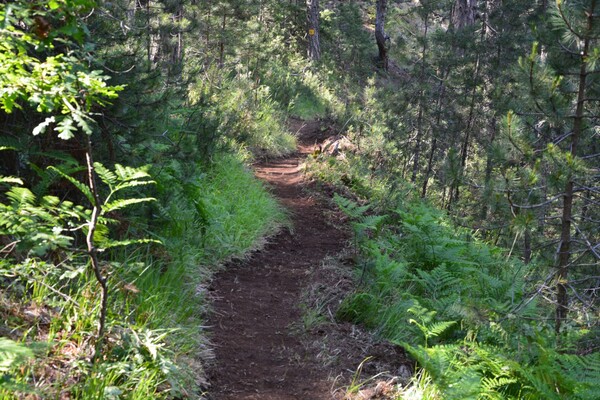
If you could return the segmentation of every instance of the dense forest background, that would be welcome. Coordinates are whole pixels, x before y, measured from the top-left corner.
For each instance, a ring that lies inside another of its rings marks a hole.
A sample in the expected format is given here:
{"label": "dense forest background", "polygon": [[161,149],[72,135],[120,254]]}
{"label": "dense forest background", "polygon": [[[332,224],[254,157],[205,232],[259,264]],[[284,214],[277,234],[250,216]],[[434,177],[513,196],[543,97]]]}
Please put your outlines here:
{"label": "dense forest background", "polygon": [[286,223],[285,213],[246,167],[255,159],[283,156],[295,150],[295,137],[286,128],[286,118],[321,119],[350,144],[339,155],[321,147],[307,162],[307,174],[338,189],[335,202],[352,219],[358,283],[337,312],[337,318],[362,324],[409,351],[418,365],[412,384],[400,396],[437,399],[468,398],[592,399],[600,397],[600,372],[598,308],[600,241],[599,105],[600,5],[594,0],[444,0],[360,2],[197,0],[0,0],[0,334],[0,396],[8,398],[201,398],[205,385],[202,367],[211,354],[202,329],[206,281],[223,261],[241,255]]}

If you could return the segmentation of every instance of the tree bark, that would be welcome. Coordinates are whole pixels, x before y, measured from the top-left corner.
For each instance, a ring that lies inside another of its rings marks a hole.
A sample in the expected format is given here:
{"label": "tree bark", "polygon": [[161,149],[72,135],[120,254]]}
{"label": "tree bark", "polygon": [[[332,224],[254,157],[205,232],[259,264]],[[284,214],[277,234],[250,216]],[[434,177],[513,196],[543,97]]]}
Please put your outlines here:
{"label": "tree bark", "polygon": [[[557,302],[555,326],[556,333],[559,333],[563,322],[566,318],[568,313],[568,295],[567,291],[572,238],[571,234],[573,211],[574,189],[574,181],[572,175],[565,186],[562,210],[560,236],[560,245],[558,253],[556,288]],[[594,19],[595,17],[596,0],[592,1],[590,9],[586,12],[587,18],[586,34],[583,38],[583,48],[581,52],[579,77],[576,108],[569,153],[574,156],[577,156],[578,143],[584,127],[584,104],[586,101],[586,95],[587,65]]]}
{"label": "tree bark", "polygon": [[493,117],[489,124],[490,134],[490,140],[488,145],[486,162],[484,184],[484,192],[480,217],[480,221],[485,221],[488,216],[489,206],[489,202],[491,194],[492,171],[494,166],[492,160],[492,147],[495,141],[497,128],[496,127],[496,119],[497,118]]}
{"label": "tree bark", "polygon": [[219,66],[223,68],[224,62],[224,44],[225,38],[226,18],[227,14],[225,10],[223,12],[221,31],[221,36],[219,46]]}
{"label": "tree bark", "polygon": [[437,150],[437,132],[439,132],[443,101],[446,90],[445,82],[450,73],[450,67],[446,67],[446,71],[442,73],[442,78],[439,84],[438,93],[438,97],[436,107],[436,117],[433,134],[432,134],[433,138],[429,154],[427,167],[423,181],[421,198],[425,198],[427,194],[428,181],[433,170],[433,164],[435,153]]}
{"label": "tree bark", "polygon": [[[471,101],[469,109],[469,114],[465,131],[465,137],[461,149],[460,157],[461,161],[460,165],[461,171],[460,170],[461,178],[465,172],[468,155],[470,135],[474,120],[475,103],[477,90],[477,82],[479,77],[481,56],[478,52],[476,60],[474,72],[474,84],[471,93]],[[457,0],[457,9],[461,10],[464,18],[462,21],[463,25],[457,25],[459,29],[465,26],[473,24],[475,20],[475,12],[476,0]],[[461,182],[458,181],[454,190],[454,195],[451,194],[450,198],[455,202],[459,200]],[[481,40],[483,43],[485,36],[485,23],[481,31]]]}
{"label": "tree bark", "polygon": [[[423,87],[419,93],[419,108],[417,120],[417,134],[414,155],[413,172],[412,170],[411,182],[415,184],[417,176],[420,159],[421,145],[423,134],[423,119],[425,90]],[[425,75],[426,65],[427,46],[428,24],[428,14],[425,14],[424,21],[424,29],[423,46],[421,56],[420,80],[426,81]]]}
{"label": "tree bark", "polygon": [[529,227],[525,227],[524,238],[523,260],[524,264],[529,264],[531,261],[532,250],[531,247],[531,232]]}
{"label": "tree bark", "polygon": [[318,61],[321,57],[321,53],[319,33],[319,0],[306,0],[307,10],[307,22],[308,44],[308,56],[310,60],[314,61]]}
{"label": "tree bark", "polygon": [[379,53],[378,57],[378,61],[381,68],[387,71],[388,67],[388,49],[386,41],[385,27],[385,21],[387,9],[387,0],[377,0],[376,9],[375,34],[376,41],[378,48]]}
{"label": "tree bark", "polygon": [[456,0],[452,10],[452,23],[455,28],[459,30],[464,27],[474,24],[475,20],[476,12],[477,0]]}

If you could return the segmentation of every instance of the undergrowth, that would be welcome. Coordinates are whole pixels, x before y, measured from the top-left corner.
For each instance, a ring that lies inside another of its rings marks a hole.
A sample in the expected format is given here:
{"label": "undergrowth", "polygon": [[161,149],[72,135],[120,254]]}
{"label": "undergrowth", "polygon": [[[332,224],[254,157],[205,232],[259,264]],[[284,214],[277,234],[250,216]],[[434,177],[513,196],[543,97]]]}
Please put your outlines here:
{"label": "undergrowth", "polygon": [[69,398],[96,399],[200,398],[204,384],[203,361],[211,356],[202,331],[202,316],[205,305],[201,287],[218,264],[231,257],[240,256],[266,235],[272,234],[285,220],[285,214],[245,167],[242,154],[216,154],[211,165],[184,171],[177,161],[154,173],[157,181],[155,192],[159,201],[137,212],[154,214],[155,227],[132,224],[128,226],[129,236],[144,234],[161,241],[162,245],[155,244],[135,245],[109,251],[103,261],[109,287],[109,310],[105,349],[99,359],[93,361],[93,343],[98,313],[97,296],[98,286],[87,265],[87,258],[66,248],[55,247],[50,253],[20,248],[16,254],[7,242],[3,244],[3,256],[0,260],[0,312],[3,322],[1,334],[8,337],[0,342],[0,371],[3,376],[0,387],[0,398]]}
{"label": "undergrowth", "polygon": [[577,345],[587,332],[586,328],[571,331],[560,340],[553,334],[552,307],[540,294],[544,284],[537,279],[537,266],[506,257],[503,251],[478,240],[466,229],[458,228],[441,212],[418,200],[405,199],[384,215],[371,214],[369,207],[341,197],[336,197],[337,205],[351,218],[360,259],[357,272],[358,289],[348,296],[338,312],[338,318],[365,325],[387,339],[404,347],[414,358],[419,368],[411,387],[404,390],[406,398],[439,399],[491,398],[504,399],[590,399],[599,397],[600,356],[596,353],[587,354],[576,351]]}

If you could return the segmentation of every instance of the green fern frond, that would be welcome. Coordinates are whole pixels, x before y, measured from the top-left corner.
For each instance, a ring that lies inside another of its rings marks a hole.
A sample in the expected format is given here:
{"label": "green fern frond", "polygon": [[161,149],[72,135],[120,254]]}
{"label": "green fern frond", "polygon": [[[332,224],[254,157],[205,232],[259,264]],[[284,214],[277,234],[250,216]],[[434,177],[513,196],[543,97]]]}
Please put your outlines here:
{"label": "green fern frond", "polygon": [[107,168],[102,164],[98,162],[94,162],[94,168],[97,174],[102,181],[112,190],[113,188],[119,181],[116,174],[112,171]]}
{"label": "green fern frond", "polygon": [[6,373],[13,367],[34,356],[33,351],[26,346],[4,337],[0,337],[0,373]]}
{"label": "green fern frond", "polygon": [[[32,162],[29,165],[31,169],[35,171],[39,178],[39,182],[32,187],[32,190],[36,195],[41,196],[47,193],[50,186],[62,176],[55,170],[50,168],[40,168]],[[85,170],[85,168],[78,164],[75,160],[65,156],[64,162],[59,165],[55,166],[55,168],[61,171],[66,175],[73,176],[74,174]]]}
{"label": "green fern frond", "polygon": [[520,372],[521,377],[524,378],[523,387],[525,392],[533,396],[532,398],[546,399],[551,400],[561,400],[561,396],[550,386],[552,380],[545,379],[541,376],[539,376],[539,372],[535,373],[524,367]]}
{"label": "green fern frond", "polygon": [[36,199],[35,195],[27,188],[16,187],[12,187],[6,194],[9,199],[11,200],[14,207],[18,208],[22,207],[26,205],[33,205]]}
{"label": "green fern frond", "polygon": [[418,281],[430,295],[431,294],[437,297],[442,297],[456,293],[458,287],[463,287],[461,279],[455,276],[450,272],[445,264],[442,264],[430,271],[420,269],[415,272],[419,277]]}
{"label": "green fern frond", "polygon": [[481,385],[484,392],[492,392],[512,384],[518,382],[516,378],[500,377],[485,377],[481,379]]}
{"label": "green fern frond", "polygon": [[386,219],[386,215],[367,215],[369,216],[364,216],[358,219],[358,222],[352,224],[357,228],[361,230],[375,230],[379,228],[384,220]]}
{"label": "green fern frond", "polygon": [[87,199],[91,204],[95,204],[94,198],[91,191],[89,187],[66,173],[57,168],[53,166],[49,166],[48,169],[54,171],[74,185]]}
{"label": "green fern frond", "polygon": [[418,365],[428,373],[435,382],[445,385],[447,374],[451,367],[453,358],[459,349],[457,345],[439,345],[431,348],[427,348],[420,346],[413,346],[407,343],[401,343],[402,347],[417,361]]}
{"label": "green fern frond", "polygon": [[338,206],[346,215],[352,219],[356,219],[364,215],[365,212],[369,210],[370,205],[359,206],[358,204],[351,200],[338,195],[336,192],[334,195],[334,201]]}
{"label": "green fern frond", "polygon": [[161,240],[149,239],[134,239],[130,240],[124,240],[120,241],[106,240],[102,245],[102,250],[110,249],[111,248],[122,247],[131,245],[136,244],[162,244]]}
{"label": "green fern frond", "polygon": [[23,185],[24,183],[20,178],[5,176],[0,176],[0,183],[6,183],[14,185]]}
{"label": "green fern frond", "polygon": [[115,192],[123,189],[130,188],[138,186],[151,185],[157,183],[153,180],[143,180],[145,181],[139,180],[134,180],[130,181],[122,182],[115,187]]}
{"label": "green fern frond", "polygon": [[130,199],[121,199],[112,201],[103,205],[103,213],[106,213],[122,209],[134,204],[137,204],[147,202],[156,201],[156,198],[134,198]]}
{"label": "green fern frond", "polygon": [[455,325],[456,325],[456,321],[441,321],[439,322],[433,323],[428,325],[427,328],[427,336],[430,338],[436,337],[440,335],[446,331],[451,327]]}
{"label": "green fern frond", "polygon": [[19,140],[13,137],[7,135],[4,135],[0,136],[0,151],[9,151],[7,150],[15,151],[19,151],[23,150],[23,146]]}
{"label": "green fern frond", "polygon": [[143,166],[142,168],[137,168],[115,164],[115,172],[121,182],[131,181],[138,180],[146,179],[150,178],[150,175]]}
{"label": "green fern frond", "polygon": [[570,378],[574,385],[574,394],[580,399],[585,399],[600,398],[600,353],[593,353],[585,356],[570,354],[560,354],[556,356],[556,361],[566,376]]}

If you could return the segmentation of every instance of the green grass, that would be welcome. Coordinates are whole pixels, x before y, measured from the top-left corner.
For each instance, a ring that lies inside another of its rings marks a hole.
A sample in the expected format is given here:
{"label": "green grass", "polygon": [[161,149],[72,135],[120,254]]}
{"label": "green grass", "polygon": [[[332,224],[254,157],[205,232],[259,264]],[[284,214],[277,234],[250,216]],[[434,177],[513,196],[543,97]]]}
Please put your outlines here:
{"label": "green grass", "polygon": [[211,86],[201,82],[191,89],[190,98],[193,105],[200,101],[204,101],[204,123],[214,127],[216,135],[222,143],[235,148],[240,147],[247,148],[255,157],[277,157],[289,154],[296,150],[296,138],[286,130],[284,123],[285,117],[285,108],[273,99],[273,90],[270,86],[256,83],[251,77],[249,72],[242,70],[237,72],[235,78],[224,79],[219,86]]}
{"label": "green grass", "polygon": [[207,220],[207,226],[204,244],[209,260],[221,260],[242,255],[247,250],[260,244],[257,239],[273,234],[286,220],[286,216],[279,205],[265,190],[262,183],[254,178],[252,172],[243,165],[235,155],[219,155],[216,159],[212,171],[198,183],[198,193],[201,197],[205,211],[210,216]]}
{"label": "green grass", "polygon": [[146,244],[110,251],[103,255],[103,269],[109,283],[109,310],[105,348],[95,364],[90,364],[98,315],[98,286],[87,264],[87,256],[69,252],[60,253],[61,262],[32,257],[18,262],[7,257],[0,260],[0,279],[7,284],[0,291],[0,312],[11,341],[0,341],[0,371],[5,376],[0,383],[0,399],[16,399],[32,392],[51,399],[66,396],[78,399],[136,399],[201,398],[202,390],[197,384],[203,377],[203,364],[210,354],[203,331],[206,302],[202,286],[221,263],[232,257],[242,257],[246,251],[260,246],[264,237],[275,233],[286,220],[286,215],[244,163],[245,153],[216,154],[209,166],[186,168],[174,161],[156,177],[159,202],[147,207],[146,212],[155,215],[154,225],[130,227],[130,231],[145,231],[145,235],[160,239],[164,245]]}

